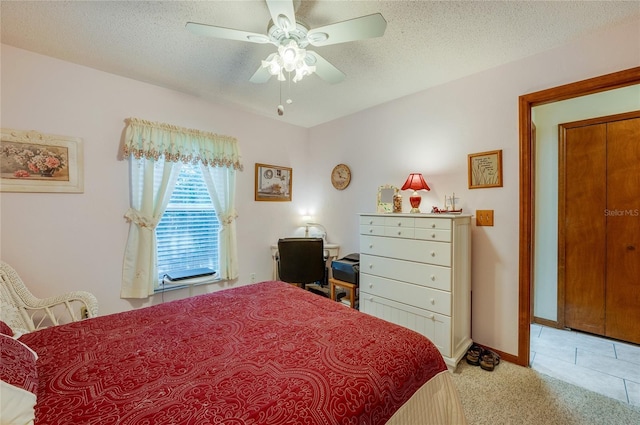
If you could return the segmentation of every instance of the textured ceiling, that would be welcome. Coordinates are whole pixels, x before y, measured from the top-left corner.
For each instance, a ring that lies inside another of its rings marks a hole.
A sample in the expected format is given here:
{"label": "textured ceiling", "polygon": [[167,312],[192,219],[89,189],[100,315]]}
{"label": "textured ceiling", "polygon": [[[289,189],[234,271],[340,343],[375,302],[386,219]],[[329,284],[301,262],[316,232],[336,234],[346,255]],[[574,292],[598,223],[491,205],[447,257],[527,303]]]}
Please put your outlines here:
{"label": "textured ceiling", "polygon": [[209,1],[1,1],[0,6],[2,43],[123,76],[192,94],[219,104],[229,105],[303,127],[310,127],[449,81],[550,49],[594,32],[640,17],[640,1],[509,1],[505,2],[479,1],[296,1],[296,15],[312,28],[380,12],[388,22],[384,37],[316,48],[317,52],[347,75],[343,82],[332,85],[313,75],[299,82],[282,84],[282,101],[291,96],[293,103],[285,106],[285,116],[276,115],[280,85],[274,77],[265,84],[254,84],[248,81],[264,59],[276,49],[273,45],[207,38],[195,35],[185,29],[186,22],[191,21],[264,34],[271,16],[263,0]]}

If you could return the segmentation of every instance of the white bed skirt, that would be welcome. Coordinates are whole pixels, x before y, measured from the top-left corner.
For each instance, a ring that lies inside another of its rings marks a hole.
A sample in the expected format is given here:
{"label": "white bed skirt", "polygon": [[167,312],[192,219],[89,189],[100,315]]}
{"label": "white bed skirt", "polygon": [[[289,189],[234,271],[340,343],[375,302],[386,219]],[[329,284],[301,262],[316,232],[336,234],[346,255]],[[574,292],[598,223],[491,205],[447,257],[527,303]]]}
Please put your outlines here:
{"label": "white bed skirt", "polygon": [[466,425],[467,421],[464,414],[458,392],[449,371],[443,371],[434,377],[420,388],[388,421],[386,425],[443,425],[447,424],[454,425]]}

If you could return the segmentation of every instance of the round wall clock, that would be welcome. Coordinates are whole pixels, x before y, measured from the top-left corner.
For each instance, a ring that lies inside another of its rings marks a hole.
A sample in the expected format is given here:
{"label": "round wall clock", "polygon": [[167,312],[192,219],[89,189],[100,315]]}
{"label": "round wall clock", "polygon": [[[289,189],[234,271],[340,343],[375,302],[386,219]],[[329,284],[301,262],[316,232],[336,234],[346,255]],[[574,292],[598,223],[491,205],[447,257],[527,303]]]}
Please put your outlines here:
{"label": "round wall clock", "polygon": [[341,190],[345,189],[349,185],[351,178],[351,173],[350,169],[347,165],[343,164],[337,164],[333,169],[331,175],[331,181],[333,185],[336,189]]}

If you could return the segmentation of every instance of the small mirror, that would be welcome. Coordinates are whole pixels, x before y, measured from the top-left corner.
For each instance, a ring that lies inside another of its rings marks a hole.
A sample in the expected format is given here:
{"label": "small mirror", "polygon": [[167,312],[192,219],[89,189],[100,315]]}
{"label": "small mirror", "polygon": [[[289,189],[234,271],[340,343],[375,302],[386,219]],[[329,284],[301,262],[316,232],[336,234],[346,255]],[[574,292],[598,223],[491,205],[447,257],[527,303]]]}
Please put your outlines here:
{"label": "small mirror", "polygon": [[398,188],[394,186],[390,185],[384,185],[379,187],[378,191],[377,202],[377,213],[389,213],[393,212],[394,196],[398,194]]}

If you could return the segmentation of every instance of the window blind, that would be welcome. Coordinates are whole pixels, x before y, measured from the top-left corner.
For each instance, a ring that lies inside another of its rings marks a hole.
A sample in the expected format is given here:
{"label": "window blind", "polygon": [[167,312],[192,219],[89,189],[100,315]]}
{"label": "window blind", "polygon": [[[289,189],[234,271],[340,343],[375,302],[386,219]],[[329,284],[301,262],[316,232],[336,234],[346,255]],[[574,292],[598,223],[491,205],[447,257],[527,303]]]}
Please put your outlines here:
{"label": "window blind", "polygon": [[168,271],[208,267],[214,270],[219,270],[218,245],[220,226],[199,165],[185,164],[182,168],[167,208],[156,229],[158,273],[160,280]]}

